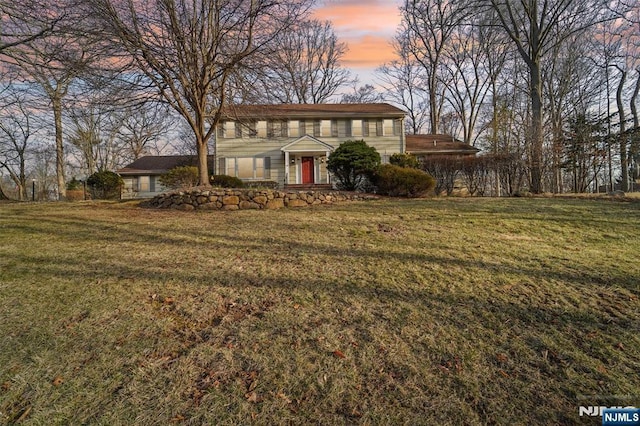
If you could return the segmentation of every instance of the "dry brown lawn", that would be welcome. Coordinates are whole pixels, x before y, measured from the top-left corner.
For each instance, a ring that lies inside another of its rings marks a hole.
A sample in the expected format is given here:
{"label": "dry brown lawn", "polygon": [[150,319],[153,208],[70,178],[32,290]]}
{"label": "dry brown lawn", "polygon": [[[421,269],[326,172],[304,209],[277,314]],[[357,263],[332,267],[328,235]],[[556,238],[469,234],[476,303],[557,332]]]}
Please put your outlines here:
{"label": "dry brown lawn", "polygon": [[503,199],[384,200],[296,210],[187,213],[141,209],[134,203],[13,203],[0,206],[0,424],[142,424],[586,424],[599,422],[577,416],[580,405],[640,405],[640,202],[535,198]]}

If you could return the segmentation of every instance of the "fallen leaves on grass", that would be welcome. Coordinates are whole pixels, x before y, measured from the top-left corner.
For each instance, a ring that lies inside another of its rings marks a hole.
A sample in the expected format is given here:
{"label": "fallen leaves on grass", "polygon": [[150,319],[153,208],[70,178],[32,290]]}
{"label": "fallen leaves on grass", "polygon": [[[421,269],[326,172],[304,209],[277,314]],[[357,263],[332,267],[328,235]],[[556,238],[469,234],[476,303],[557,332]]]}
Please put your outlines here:
{"label": "fallen leaves on grass", "polygon": [[161,296],[156,293],[153,294],[148,297],[150,298],[152,302],[157,302],[161,304],[168,305],[175,303],[175,299],[173,297],[169,296],[163,297],[165,296]]}
{"label": "fallen leaves on grass", "polygon": [[258,395],[255,391],[253,391],[248,393],[244,395],[248,402],[254,403],[258,403],[263,401],[263,398]]}
{"label": "fallen leaves on grass", "polygon": [[292,403],[292,401],[287,395],[282,392],[278,392],[276,395],[276,397],[282,399],[285,403],[290,404]]}
{"label": "fallen leaves on grass", "polygon": [[463,370],[463,366],[460,358],[456,356],[452,359],[446,359],[441,362],[438,367],[443,373],[448,373],[452,371],[459,372]]}
{"label": "fallen leaves on grass", "polygon": [[496,360],[500,363],[505,363],[508,361],[508,357],[506,354],[502,353],[498,353],[496,356]]}
{"label": "fallen leaves on grass", "polygon": [[339,350],[336,350],[332,352],[332,355],[337,358],[344,359],[346,358],[346,356],[343,352]]}
{"label": "fallen leaves on grass", "polygon": [[55,387],[62,385],[64,382],[64,380],[62,376],[56,376],[52,381],[53,386],[57,386]]}

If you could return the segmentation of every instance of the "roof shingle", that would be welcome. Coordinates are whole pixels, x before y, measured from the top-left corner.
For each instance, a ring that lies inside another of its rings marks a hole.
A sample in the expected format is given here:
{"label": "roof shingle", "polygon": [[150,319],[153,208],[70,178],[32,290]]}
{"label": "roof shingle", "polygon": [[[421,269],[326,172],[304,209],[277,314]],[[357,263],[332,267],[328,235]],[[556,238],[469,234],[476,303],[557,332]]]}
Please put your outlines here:
{"label": "roof shingle", "polygon": [[[172,155],[168,156],[145,156],[138,159],[116,172],[122,175],[155,174],[162,174],[173,168],[181,166],[198,166],[198,157],[191,155]],[[209,169],[211,170],[214,162],[214,156],[208,156]]]}
{"label": "roof shingle", "polygon": [[222,119],[281,119],[311,118],[321,119],[345,117],[352,118],[382,117],[401,118],[405,116],[405,112],[398,108],[386,103],[371,103],[369,104],[284,104],[262,105],[244,105],[232,106],[225,108]]}
{"label": "roof shingle", "polygon": [[413,154],[450,154],[473,155],[479,152],[480,150],[457,139],[450,135],[436,134],[428,134],[424,135],[406,135],[406,151]]}

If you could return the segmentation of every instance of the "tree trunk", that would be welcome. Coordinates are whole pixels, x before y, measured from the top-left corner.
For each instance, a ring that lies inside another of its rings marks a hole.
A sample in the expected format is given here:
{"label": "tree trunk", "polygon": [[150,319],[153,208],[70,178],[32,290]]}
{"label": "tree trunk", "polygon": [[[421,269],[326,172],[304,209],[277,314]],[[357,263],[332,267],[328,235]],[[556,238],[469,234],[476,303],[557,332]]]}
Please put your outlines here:
{"label": "tree trunk", "polygon": [[208,147],[206,141],[198,141],[198,158],[199,180],[199,186],[211,186],[208,167]]}
{"label": "tree trunk", "polygon": [[626,79],[627,73],[626,71],[621,70],[622,74],[618,86],[616,94],[616,99],[620,123],[619,130],[619,134],[620,162],[622,174],[621,189],[623,191],[628,191],[628,184],[629,178],[628,173],[627,150],[627,139],[624,106],[622,97],[623,95],[623,90]]}
{"label": "tree trunk", "polygon": [[58,188],[59,200],[63,200],[66,199],[65,162],[63,140],[62,115],[62,99],[58,96],[54,96],[52,99],[53,112],[54,116],[55,128],[56,154],[56,172]]}
{"label": "tree trunk", "polygon": [[0,200],[9,200],[9,199],[3,191],[2,187],[1,186],[0,184]]}
{"label": "tree trunk", "polygon": [[496,160],[498,152],[498,118],[497,85],[497,80],[496,75],[492,73],[491,79],[492,101],[492,111],[491,134],[493,162],[495,185],[494,191],[497,197],[501,197],[501,184],[500,179],[501,179]]}
{"label": "tree trunk", "polygon": [[530,189],[532,193],[542,193],[542,158],[543,136],[543,121],[542,112],[543,108],[542,97],[541,73],[539,60],[534,59],[529,62],[532,117],[531,131],[530,164]]}
{"label": "tree trunk", "polygon": [[637,78],[633,93],[630,100],[630,107],[633,118],[634,125],[634,129],[638,129],[640,126],[640,120],[636,104],[637,99],[640,92],[640,69],[638,69],[638,78]]}
{"label": "tree trunk", "polygon": [[430,125],[432,134],[439,134],[439,117],[438,110],[437,87],[437,78],[434,70],[434,74],[430,76],[429,80],[429,94],[430,116]]}
{"label": "tree trunk", "polygon": [[640,120],[636,104],[637,99],[640,92],[640,69],[637,69],[638,75],[633,93],[630,102],[630,106],[633,118],[634,128],[632,135],[630,150],[631,159],[633,166],[631,173],[632,173],[632,180],[633,186],[631,189],[632,191],[637,190],[636,184],[639,177],[640,179]]}
{"label": "tree trunk", "polygon": [[26,170],[25,157],[23,151],[20,156],[19,176],[18,177],[19,181],[20,195],[20,200],[27,200],[27,179],[25,171]]}

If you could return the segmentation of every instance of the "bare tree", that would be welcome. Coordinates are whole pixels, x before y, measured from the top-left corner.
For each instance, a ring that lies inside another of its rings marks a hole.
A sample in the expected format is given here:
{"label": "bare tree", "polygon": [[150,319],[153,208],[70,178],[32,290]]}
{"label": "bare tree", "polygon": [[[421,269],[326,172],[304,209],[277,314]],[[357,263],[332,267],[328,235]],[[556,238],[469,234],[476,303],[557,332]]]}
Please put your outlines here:
{"label": "bare tree", "polygon": [[135,107],[127,107],[117,115],[121,117],[119,120],[121,125],[118,131],[117,136],[121,144],[125,149],[123,153],[126,161],[132,161],[137,159],[144,155],[153,154],[159,155],[170,142],[166,139],[162,145],[162,137],[166,135],[175,123],[170,113],[163,105],[153,102],[149,102]]}
{"label": "bare tree", "polygon": [[604,165],[605,152],[603,139],[604,133],[600,122],[583,114],[579,114],[569,120],[569,129],[565,135],[562,166],[570,172],[572,191],[575,193],[582,193],[586,192],[591,184],[595,179],[600,170]]}
{"label": "bare tree", "polygon": [[551,140],[549,170],[550,191],[556,193],[564,193],[563,162],[563,156],[565,151],[567,126],[571,120],[575,121],[584,116],[585,112],[596,106],[600,88],[604,82],[604,77],[598,68],[594,67],[589,57],[593,45],[585,42],[582,34],[568,38],[564,44],[555,46],[549,51],[548,59],[543,65],[543,85],[551,134]]}
{"label": "bare tree", "polygon": [[[452,40],[445,50],[445,54],[448,60],[444,64],[450,83],[446,86],[448,94],[447,99],[458,116],[462,126],[463,142],[474,146],[474,134],[479,117],[481,107],[488,92],[488,88],[492,77],[486,68],[488,47],[482,43],[489,43],[493,45],[497,40],[490,35],[491,29],[477,25],[470,24],[466,25],[458,25],[452,34]],[[501,48],[498,43],[497,48]]]}
{"label": "bare tree", "polygon": [[9,108],[3,108],[3,113],[0,117],[0,169],[4,169],[18,189],[18,199],[27,200],[27,162],[30,151],[34,142],[33,139],[39,130],[29,109],[25,94],[12,90],[9,95],[11,99]]}
{"label": "bare tree", "polygon": [[637,183],[637,180],[640,179],[640,120],[637,107],[637,100],[640,93],[640,68],[636,70],[637,74],[636,81],[632,95],[630,99],[630,107],[633,118],[633,127],[631,133],[630,156],[632,164],[631,172],[634,183]]}
{"label": "bare tree", "polygon": [[64,199],[66,193],[65,174],[65,158],[63,134],[63,115],[64,101],[74,80],[86,71],[87,66],[99,59],[100,53],[96,47],[95,40],[90,40],[85,33],[79,31],[77,26],[82,20],[78,14],[69,12],[76,9],[75,5],[67,1],[62,0],[56,7],[56,14],[59,18],[58,23],[59,27],[56,33],[44,38],[37,38],[29,42],[25,42],[13,49],[8,49],[5,53],[8,57],[9,66],[18,67],[15,71],[40,87],[49,103],[54,121],[56,149],[56,170],[59,198]]}
{"label": "bare tree", "polygon": [[373,85],[367,84],[358,87],[359,80],[355,79],[353,82],[353,91],[350,93],[343,94],[341,98],[340,103],[360,104],[367,103],[374,103],[383,101],[383,96],[379,93]]}
{"label": "bare tree", "polygon": [[422,67],[426,78],[426,86],[428,91],[430,122],[430,133],[438,133],[439,117],[444,99],[443,71],[442,67],[445,56],[445,50],[452,40],[456,28],[464,22],[473,10],[464,2],[459,2],[432,0],[405,0],[400,9],[402,16],[402,27],[397,37],[406,40],[407,49]]}
{"label": "bare tree", "polygon": [[308,0],[269,1],[261,0],[205,0],[198,2],[187,2],[180,0],[154,0],[147,2],[139,2],[135,0],[85,0],[87,12],[96,19],[96,26],[102,29],[113,44],[119,46],[132,60],[139,72],[146,77],[148,84],[156,89],[162,98],[186,120],[194,134],[198,151],[200,185],[210,185],[207,165],[208,145],[222,114],[222,108],[227,102],[227,85],[232,74],[240,65],[273,42],[277,35],[290,28],[303,17],[308,10]]}
{"label": "bare tree", "polygon": [[24,0],[18,1],[2,0],[0,3],[0,54],[4,53],[5,51],[47,36],[53,33],[57,25],[62,16],[51,16],[50,12],[47,8],[47,2],[35,0]]}
{"label": "bare tree", "polygon": [[126,150],[126,146],[120,143],[118,136],[119,132],[122,127],[122,116],[110,110],[99,102],[80,107],[76,107],[70,111],[71,132],[68,139],[78,155],[78,161],[84,174],[87,176],[101,170],[113,170],[124,165],[124,154]]}
{"label": "bare tree", "polygon": [[40,200],[46,200],[57,197],[56,191],[57,187],[57,183],[55,157],[55,147],[49,144],[38,144],[32,152],[32,158],[33,176],[36,180],[35,184],[36,190],[36,198]]}
{"label": "bare tree", "polygon": [[593,25],[596,21],[610,18],[605,13],[607,1],[603,0],[520,0],[516,2],[508,0],[486,0],[498,16],[500,25],[512,41],[529,70],[529,92],[531,107],[530,156],[530,190],[535,193],[542,193],[543,147],[543,118],[542,61],[551,48],[562,43],[569,37]]}
{"label": "bare tree", "polygon": [[[633,135],[633,128],[627,127],[632,123],[633,117],[637,116],[637,110],[634,114],[635,104],[634,100],[636,96],[632,76],[640,66],[640,40],[639,23],[634,22],[636,14],[640,12],[640,6],[634,5],[635,9],[618,11],[620,17],[614,21],[606,22],[599,26],[601,33],[594,43],[598,47],[595,51],[603,52],[592,60],[602,69],[606,79],[605,84],[607,91],[607,116],[609,121],[608,134],[613,135],[617,123],[618,132],[614,143],[610,144],[609,149],[617,146],[617,152],[620,163],[621,179],[621,189],[628,190],[630,178],[630,164],[633,160],[633,153],[635,146]],[[612,111],[610,100],[613,90],[615,86],[615,103],[617,111]],[[609,165],[610,184],[613,188],[613,166]],[[625,109],[627,105],[631,107],[632,118],[630,120]]]}
{"label": "bare tree", "polygon": [[277,36],[265,61],[266,69],[261,79],[265,92],[265,96],[270,102],[315,104],[326,102],[337,90],[349,81],[349,71],[341,66],[340,62],[347,50],[347,45],[339,41],[330,22],[324,21],[312,20],[301,22]]}
{"label": "bare tree", "polygon": [[429,102],[423,82],[425,78],[422,69],[406,48],[406,40],[396,38],[393,43],[398,59],[382,66],[376,70],[385,92],[383,96],[389,101],[401,107],[407,112],[406,129],[409,134],[420,134],[428,121],[428,106]]}

